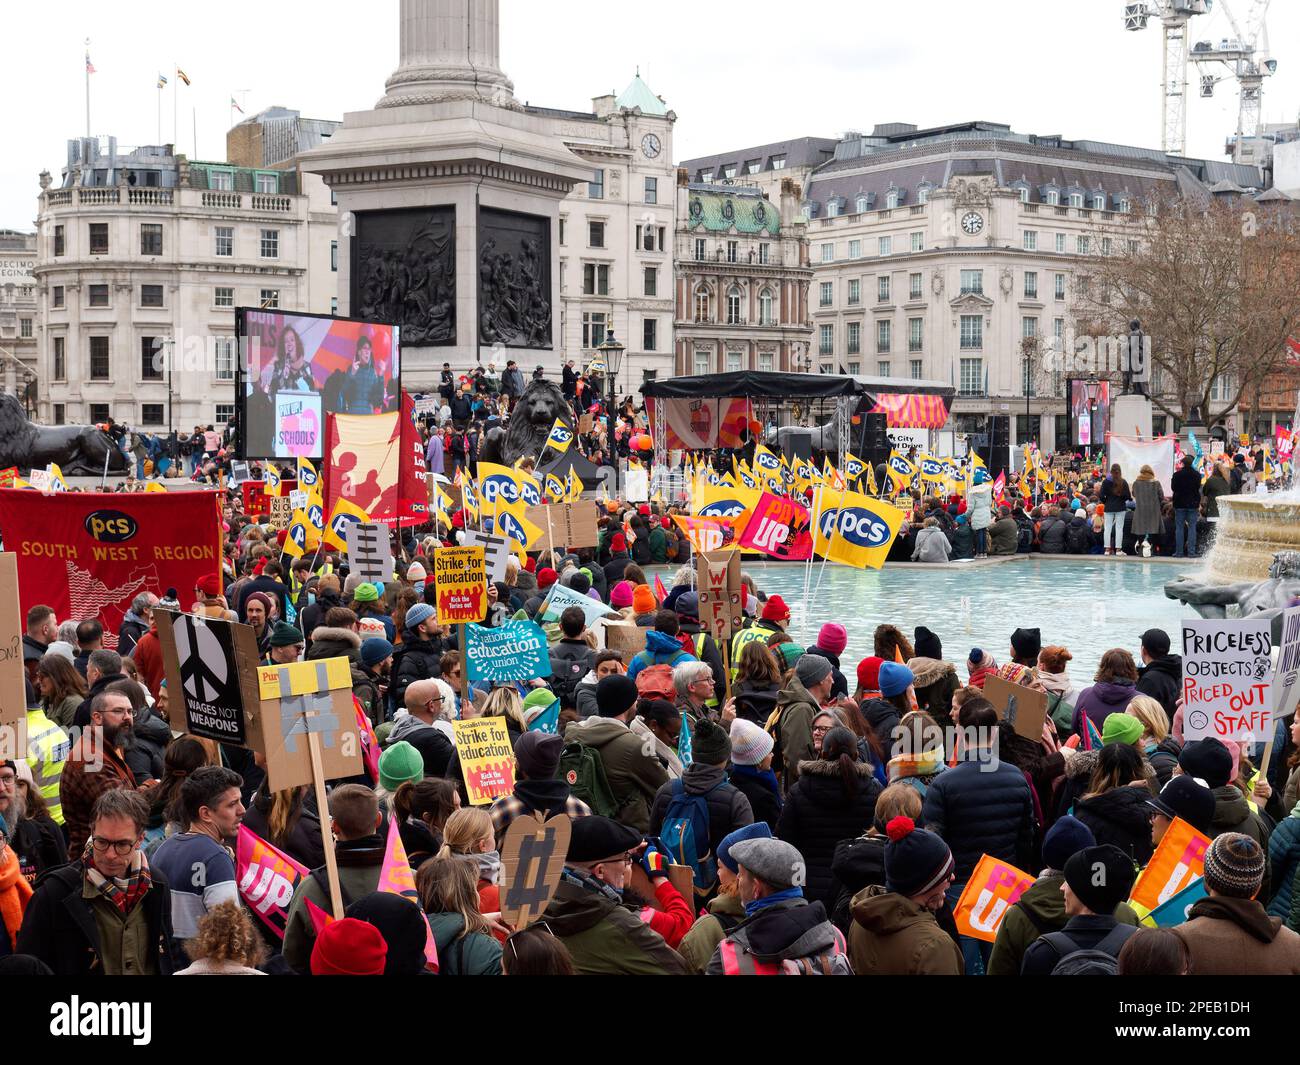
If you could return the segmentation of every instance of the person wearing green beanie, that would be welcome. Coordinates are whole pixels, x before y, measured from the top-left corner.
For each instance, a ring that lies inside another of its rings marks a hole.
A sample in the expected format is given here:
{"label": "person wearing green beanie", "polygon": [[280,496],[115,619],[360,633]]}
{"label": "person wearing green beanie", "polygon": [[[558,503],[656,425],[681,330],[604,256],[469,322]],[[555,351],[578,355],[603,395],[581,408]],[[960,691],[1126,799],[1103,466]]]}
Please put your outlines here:
{"label": "person wearing green beanie", "polygon": [[536,688],[523,700],[522,709],[522,716],[525,724],[531,727],[534,720],[545,713],[559,699],[549,688]]}
{"label": "person wearing green beanie", "polygon": [[391,643],[397,644],[396,628],[392,617],[387,613],[382,596],[382,586],[369,582],[360,582],[352,593],[353,598],[350,607],[356,614],[359,621],[369,617],[377,619],[383,626],[385,638]]}
{"label": "person wearing green beanie", "polygon": [[389,794],[395,793],[400,785],[408,781],[418,783],[424,778],[425,772],[423,757],[413,745],[404,740],[399,740],[384,751],[379,760],[379,786]]}
{"label": "person wearing green beanie", "polygon": [[305,642],[303,634],[299,629],[284,621],[276,621],[271,631],[270,648],[266,660],[266,664],[276,665],[297,662],[303,653]]}
{"label": "person wearing green beanie", "polygon": [[363,582],[357,586],[354,592],[354,601],[358,603],[377,602],[379,598],[379,593],[377,588],[373,583],[367,582]]}
{"label": "person wearing green beanie", "polygon": [[1102,738],[1103,746],[1113,743],[1135,744],[1140,740],[1143,733],[1142,723],[1136,718],[1124,713],[1112,713],[1107,716],[1103,725]]}

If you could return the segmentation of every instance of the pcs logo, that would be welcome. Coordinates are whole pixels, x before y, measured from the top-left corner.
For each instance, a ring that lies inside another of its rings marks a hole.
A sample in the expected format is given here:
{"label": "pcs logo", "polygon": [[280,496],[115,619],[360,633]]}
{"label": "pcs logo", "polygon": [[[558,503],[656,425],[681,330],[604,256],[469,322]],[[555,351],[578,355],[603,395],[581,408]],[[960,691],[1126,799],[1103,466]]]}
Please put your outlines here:
{"label": "pcs logo", "polygon": [[778,460],[770,454],[763,454],[755,455],[755,464],[767,470],[774,471],[779,468],[780,464]]}
{"label": "pcs logo", "polygon": [[822,536],[829,541],[837,528],[841,537],[852,545],[863,548],[879,548],[887,545],[891,538],[888,524],[870,511],[862,508],[847,508],[843,510],[829,510],[821,516],[819,524]]}
{"label": "pcs logo", "polygon": [[132,517],[120,511],[112,510],[100,510],[92,513],[85,518],[84,525],[87,533],[97,542],[112,543],[122,543],[130,540],[138,533],[138,524]]}
{"label": "pcs logo", "polygon": [[537,485],[529,481],[524,481],[520,494],[523,501],[527,506],[541,506],[541,497]]}
{"label": "pcs logo", "polygon": [[355,523],[359,520],[355,515],[347,514],[338,514],[331,520],[331,529],[335,537],[346,542],[346,530],[350,525]]}
{"label": "pcs logo", "polygon": [[492,475],[480,481],[480,495],[483,502],[489,505],[495,505],[498,501],[507,505],[517,503],[520,497],[519,488],[511,478],[501,475]]}
{"label": "pcs logo", "polygon": [[527,534],[515,516],[509,513],[498,514],[496,533],[508,537],[522,544],[527,544]]}
{"label": "pcs logo", "polygon": [[745,513],[745,505],[738,500],[719,500],[702,508],[699,513],[699,517],[728,518],[736,518]]}
{"label": "pcs logo", "polygon": [[550,442],[560,445],[568,444],[573,439],[573,434],[568,428],[563,425],[557,425],[552,431],[550,435]]}
{"label": "pcs logo", "polygon": [[937,478],[943,476],[944,467],[940,462],[928,459],[921,462],[921,471],[924,476]]}

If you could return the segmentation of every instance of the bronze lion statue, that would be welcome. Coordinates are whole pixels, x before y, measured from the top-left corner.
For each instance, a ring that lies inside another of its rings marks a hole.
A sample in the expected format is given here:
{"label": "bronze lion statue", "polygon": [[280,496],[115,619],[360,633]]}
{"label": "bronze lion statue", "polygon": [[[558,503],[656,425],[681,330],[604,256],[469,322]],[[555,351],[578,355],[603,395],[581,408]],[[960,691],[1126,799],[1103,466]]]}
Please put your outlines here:
{"label": "bronze lion statue", "polygon": [[529,384],[513,410],[506,428],[494,428],[486,434],[479,455],[479,460],[512,467],[521,459],[527,457],[537,458],[548,438],[558,417],[572,433],[576,433],[572,412],[559,387],[553,383],[545,380],[534,380]]}
{"label": "bronze lion statue", "polygon": [[108,473],[126,473],[129,468],[128,458],[103,431],[94,426],[42,426],[29,421],[18,399],[10,394],[0,397],[0,468],[17,467],[21,470],[42,469],[55,462],[66,476],[99,476],[104,473],[106,457]]}

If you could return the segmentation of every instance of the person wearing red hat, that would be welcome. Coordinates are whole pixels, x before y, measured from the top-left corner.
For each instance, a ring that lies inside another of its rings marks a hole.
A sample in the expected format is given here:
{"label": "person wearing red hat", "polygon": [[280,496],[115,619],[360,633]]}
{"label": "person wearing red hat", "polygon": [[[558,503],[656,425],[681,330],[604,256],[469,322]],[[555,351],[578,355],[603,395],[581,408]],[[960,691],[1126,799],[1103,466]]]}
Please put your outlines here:
{"label": "person wearing red hat", "polygon": [[321,931],[312,950],[310,968],[313,976],[380,976],[384,974],[388,948],[383,936],[375,925],[353,918],[345,918],[330,923]]}
{"label": "person wearing red hat", "polygon": [[536,574],[537,584],[539,591],[545,591],[557,582],[558,578],[558,574],[554,568],[547,566],[539,569]]}
{"label": "person wearing red hat", "polygon": [[747,644],[756,641],[761,641],[766,644],[771,636],[784,633],[784,623],[789,621],[791,614],[788,607],[780,595],[771,595],[763,606],[760,618],[748,627],[734,635],[731,656],[731,680],[735,682],[741,653]]}
{"label": "person wearing red hat", "polygon": [[603,566],[607,582],[607,586],[611,587],[624,579],[624,572],[628,566],[632,564],[632,560],[628,553],[626,540],[622,532],[615,532],[610,541],[610,561]]}
{"label": "person wearing red hat", "polygon": [[885,659],[873,655],[860,660],[857,669],[858,689],[855,695],[855,700],[860,702],[867,699],[880,698],[879,679],[879,670]]}

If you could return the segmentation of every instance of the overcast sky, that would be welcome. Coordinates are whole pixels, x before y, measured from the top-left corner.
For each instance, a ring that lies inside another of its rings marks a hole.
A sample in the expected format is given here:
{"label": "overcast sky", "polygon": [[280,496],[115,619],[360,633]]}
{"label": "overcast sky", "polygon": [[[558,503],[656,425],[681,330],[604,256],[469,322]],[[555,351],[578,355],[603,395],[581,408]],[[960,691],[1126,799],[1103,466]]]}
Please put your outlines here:
{"label": "overcast sky", "polygon": [[[1160,147],[1161,32],[1157,22],[1139,34],[1122,30],[1122,0],[1076,0],[1072,3],[947,0],[853,3],[842,0],[748,0],[743,4],[711,4],[693,0],[595,4],[588,0],[502,0],[502,62],[521,100],[552,107],[589,110],[591,97],[624,88],[637,70],[678,115],[673,155],[679,160],[804,135],[834,136],[896,120],[926,126],[976,119],[1005,122],[1015,130]],[[86,131],[83,51],[90,36],[92,132],[116,135],[124,147],[158,140],[157,76],[183,68],[194,84],[180,90],[179,145],[192,154],[196,115],[199,159],[222,159],[232,93],[250,115],[269,105],[283,105],[320,119],[372,107],[398,59],[398,0],[317,0],[313,3],[204,5],[190,2],[138,9],[82,0],[64,0],[56,9],[8,0],[5,12],[7,46],[0,76],[5,106],[0,164],[0,228],[32,229],[42,168],[57,176],[66,161],[66,140]],[[1300,108],[1300,1],[1274,0],[1268,28],[1280,71],[1265,85],[1264,120],[1294,121]],[[1234,81],[1222,83],[1212,101],[1199,98],[1195,66],[1190,79],[1188,154],[1218,159],[1236,125],[1237,93]],[[1227,1],[1244,16],[1247,0],[1218,0],[1213,14],[1193,20],[1191,38],[1220,40],[1231,32],[1221,10]],[[162,99],[162,140],[173,139],[173,92],[170,84]]]}

